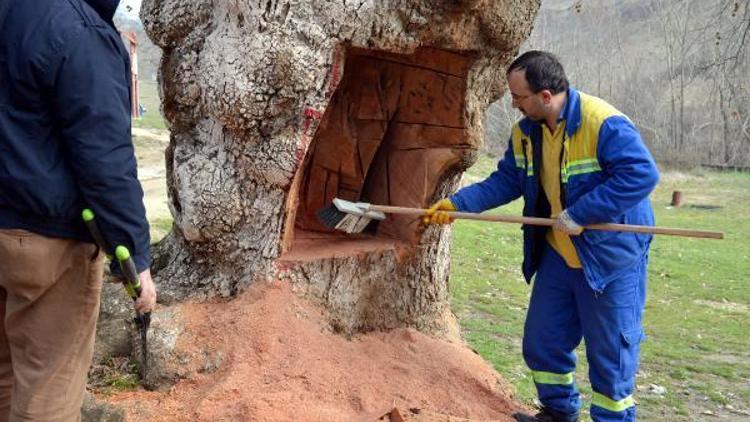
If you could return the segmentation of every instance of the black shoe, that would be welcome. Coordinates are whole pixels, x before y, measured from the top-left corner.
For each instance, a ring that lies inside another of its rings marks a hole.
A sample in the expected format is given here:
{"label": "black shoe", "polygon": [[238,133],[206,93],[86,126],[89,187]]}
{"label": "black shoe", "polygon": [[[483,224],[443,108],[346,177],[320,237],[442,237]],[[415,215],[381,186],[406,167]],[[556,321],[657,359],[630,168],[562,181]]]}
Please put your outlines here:
{"label": "black shoe", "polygon": [[534,415],[533,416],[525,413],[517,412],[512,415],[516,420],[518,422],[578,422],[578,415],[570,416],[564,416],[562,417],[558,416],[550,410],[546,408],[542,408],[541,411]]}

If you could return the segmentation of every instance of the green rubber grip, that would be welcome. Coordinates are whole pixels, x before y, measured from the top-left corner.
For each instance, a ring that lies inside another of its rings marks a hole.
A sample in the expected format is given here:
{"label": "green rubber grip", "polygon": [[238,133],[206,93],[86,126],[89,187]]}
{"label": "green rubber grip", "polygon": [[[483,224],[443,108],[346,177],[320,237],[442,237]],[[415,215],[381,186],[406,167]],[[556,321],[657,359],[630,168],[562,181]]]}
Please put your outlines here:
{"label": "green rubber grip", "polygon": [[[124,287],[128,295],[134,300],[140,296],[141,290],[140,279],[135,265],[128,248],[122,245],[118,245],[115,249],[115,256],[119,263],[125,279]],[[87,208],[82,211],[82,217],[93,238],[102,250],[105,250],[105,243],[100,231],[95,221],[95,215],[91,209]]]}
{"label": "green rubber grip", "polygon": [[82,211],[82,217],[84,222],[90,222],[94,220],[94,214],[92,210],[87,208]]}
{"label": "green rubber grip", "polygon": [[95,221],[95,215],[91,209],[87,208],[82,211],[82,218],[89,232],[101,251],[105,253],[108,257],[106,245],[103,237]]}
{"label": "green rubber grip", "polygon": [[121,269],[126,280],[125,288],[129,296],[135,300],[140,296],[141,291],[140,280],[133,260],[127,247],[119,244],[115,249],[115,255],[119,262]]}
{"label": "green rubber grip", "polygon": [[115,250],[115,256],[117,257],[118,261],[126,261],[129,257],[130,259],[130,253],[126,246],[118,245]]}

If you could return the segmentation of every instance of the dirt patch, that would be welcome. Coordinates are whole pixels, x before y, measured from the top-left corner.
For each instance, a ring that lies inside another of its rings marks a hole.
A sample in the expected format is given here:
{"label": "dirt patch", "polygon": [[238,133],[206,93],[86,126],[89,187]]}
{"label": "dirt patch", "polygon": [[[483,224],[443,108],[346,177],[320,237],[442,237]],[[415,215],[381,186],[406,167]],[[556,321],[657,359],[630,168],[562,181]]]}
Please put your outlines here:
{"label": "dirt patch", "polygon": [[218,370],[201,373],[179,382],[169,392],[130,391],[99,399],[124,408],[129,420],[183,421],[188,420],[217,421],[344,421],[375,420],[395,407],[403,410],[419,409],[417,413],[406,411],[415,420],[425,421],[425,415],[435,415],[431,420],[446,420],[447,416],[476,420],[511,421],[510,414],[522,408],[513,400],[506,384],[490,366],[465,346],[435,339],[410,329],[376,332],[347,339],[331,332],[320,309],[295,295],[288,284],[277,282],[270,284],[258,283],[232,301],[181,305],[186,319],[186,339],[197,353],[210,353],[225,356]]}
{"label": "dirt patch", "polygon": [[687,419],[693,421],[705,421],[718,419],[729,422],[748,422],[750,415],[748,409],[741,408],[736,395],[730,391],[736,391],[736,385],[723,385],[714,390],[712,398],[704,393],[688,387],[683,393],[686,397],[685,401],[689,417]]}
{"label": "dirt patch", "polygon": [[136,137],[143,137],[148,138],[157,142],[164,145],[168,144],[169,140],[169,131],[165,129],[154,129],[133,127],[131,129],[131,134]]}
{"label": "dirt patch", "polygon": [[696,300],[692,302],[699,305],[705,306],[727,312],[738,313],[750,313],[750,305],[739,303],[727,301]]}

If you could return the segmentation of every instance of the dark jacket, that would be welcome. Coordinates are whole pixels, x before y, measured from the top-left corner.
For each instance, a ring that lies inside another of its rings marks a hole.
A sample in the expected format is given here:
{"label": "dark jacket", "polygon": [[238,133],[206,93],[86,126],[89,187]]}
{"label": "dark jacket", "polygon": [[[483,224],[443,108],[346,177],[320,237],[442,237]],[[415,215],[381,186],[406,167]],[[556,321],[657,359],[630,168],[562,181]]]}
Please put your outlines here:
{"label": "dark jacket", "polygon": [[119,0],[10,0],[0,4],[0,228],[23,229],[47,236],[91,241],[81,220],[82,208],[92,208],[109,248],[120,243],[129,248],[140,272],[149,266],[149,229],[143,203],[143,192],[137,179],[136,164],[130,129],[130,66],[128,54],[112,21]]}
{"label": "dark jacket", "polygon": [[[584,94],[570,87],[562,115],[566,123],[560,166],[561,170],[561,202],[573,220],[582,225],[598,223],[619,223],[654,226],[654,217],[649,196],[658,182],[659,174],[653,159],[632,122],[615,108],[598,98]],[[484,181],[465,187],[450,198],[459,211],[480,212],[507,203],[523,195],[525,201],[523,216],[550,217],[550,206],[542,190],[539,178],[542,155],[542,132],[540,124],[525,118],[514,126],[508,148],[496,171]],[[579,236],[571,236],[589,285],[596,291],[603,291],[607,284],[624,273],[633,270],[647,255],[652,235],[638,233],[586,230]],[[546,227],[526,225],[524,229],[524,255],[523,272],[528,282],[537,270],[542,249],[546,246]]]}

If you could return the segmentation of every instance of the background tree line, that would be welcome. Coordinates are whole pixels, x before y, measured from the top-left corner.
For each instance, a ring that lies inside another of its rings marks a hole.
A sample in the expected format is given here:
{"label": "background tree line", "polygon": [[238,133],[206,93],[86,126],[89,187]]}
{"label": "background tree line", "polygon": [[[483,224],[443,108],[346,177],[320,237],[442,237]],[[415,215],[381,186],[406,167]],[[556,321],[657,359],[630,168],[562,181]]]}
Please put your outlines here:
{"label": "background tree line", "polygon": [[[750,168],[750,0],[543,0],[531,36],[521,50],[540,49],[554,52],[562,60],[572,84],[583,91],[603,98],[631,117],[660,163],[681,166],[707,165]],[[521,116],[511,106],[508,95],[491,106],[486,119],[484,152],[498,157],[506,147],[511,125]],[[134,30],[138,35],[140,78],[146,81],[154,81],[161,52],[148,40],[138,19],[119,13],[116,19],[120,29]]]}
{"label": "background tree line", "polygon": [[[554,52],[564,64],[572,85],[588,93],[604,98],[632,119],[660,163],[680,166],[707,165],[747,168],[750,164],[750,0],[543,0],[532,34],[521,50],[540,49]],[[521,116],[511,106],[508,95],[490,107],[485,127],[485,152],[497,156],[505,149],[512,124]]]}

